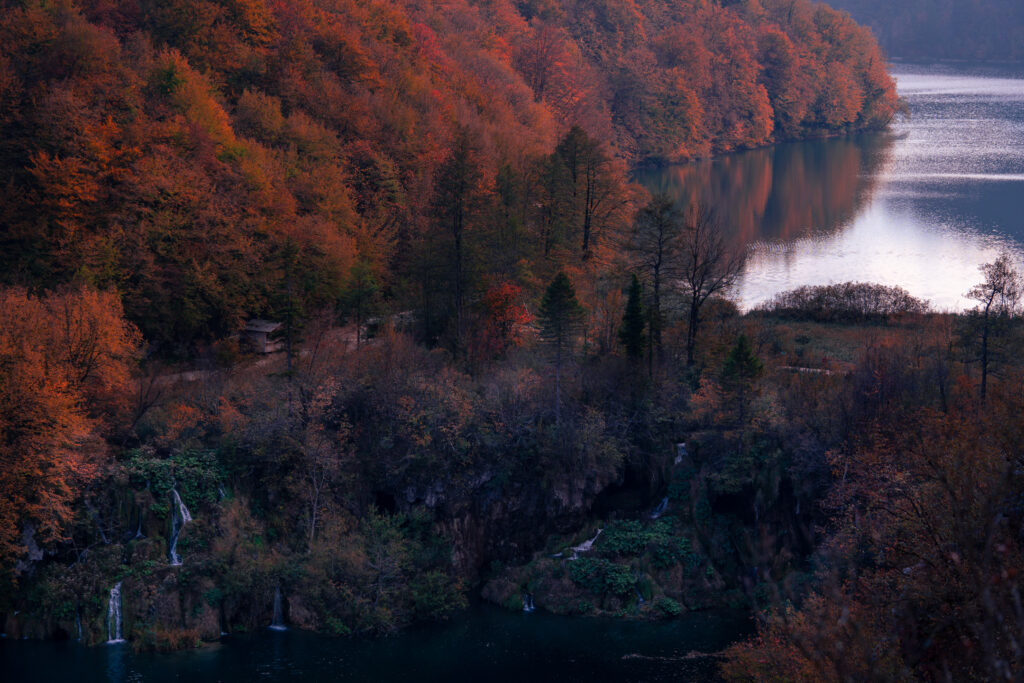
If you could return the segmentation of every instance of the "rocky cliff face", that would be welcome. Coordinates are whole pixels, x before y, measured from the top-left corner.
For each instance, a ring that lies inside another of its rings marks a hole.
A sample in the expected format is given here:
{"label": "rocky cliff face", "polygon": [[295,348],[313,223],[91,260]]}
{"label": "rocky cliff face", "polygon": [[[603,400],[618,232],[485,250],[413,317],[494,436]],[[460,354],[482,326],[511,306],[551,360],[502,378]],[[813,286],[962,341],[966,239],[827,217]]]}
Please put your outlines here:
{"label": "rocky cliff face", "polygon": [[[378,532],[365,530],[334,539],[330,557],[323,561],[319,550],[297,553],[286,550],[284,538],[272,543],[265,527],[252,517],[248,496],[198,503],[188,524],[172,524],[176,507],[147,488],[137,491],[124,486],[104,508],[117,511],[122,518],[105,520],[104,527],[122,530],[80,554],[72,564],[35,558],[23,576],[27,585],[35,587],[21,598],[22,609],[5,615],[5,630],[9,637],[78,638],[88,644],[100,644],[108,638],[108,596],[112,585],[121,581],[123,637],[141,649],[175,649],[218,638],[223,631],[258,629],[271,623],[275,585],[284,582],[282,605],[288,625],[343,633],[369,627],[374,601],[391,600],[404,605],[413,619],[423,612],[418,604],[431,596],[400,597],[382,597],[383,575],[394,551],[396,567],[416,556],[416,550],[373,547],[367,540]],[[585,468],[533,476],[523,469],[483,468],[474,475],[396,478],[380,487],[360,515],[425,519],[435,539],[448,549],[439,575],[455,577],[465,589],[475,584],[495,560],[505,565],[525,564],[550,536],[572,534],[585,525],[604,495],[626,491],[645,503],[663,483],[670,457],[633,462],[589,463]],[[344,583],[342,605],[332,605],[338,595],[323,595],[333,580]],[[176,529],[181,566],[172,565],[168,551]],[[329,575],[320,561],[347,565],[341,573]],[[438,598],[446,609],[459,604],[460,597]],[[386,579],[414,584],[413,576]]]}

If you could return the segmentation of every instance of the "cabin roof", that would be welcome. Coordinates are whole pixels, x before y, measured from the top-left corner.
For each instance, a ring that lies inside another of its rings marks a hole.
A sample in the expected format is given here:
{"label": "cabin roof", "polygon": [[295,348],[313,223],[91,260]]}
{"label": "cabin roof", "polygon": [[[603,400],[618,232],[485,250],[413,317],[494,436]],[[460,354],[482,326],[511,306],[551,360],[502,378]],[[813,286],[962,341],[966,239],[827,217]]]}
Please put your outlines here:
{"label": "cabin roof", "polygon": [[247,321],[245,329],[246,332],[264,333],[269,334],[279,329],[282,325],[282,323],[258,319],[255,319]]}

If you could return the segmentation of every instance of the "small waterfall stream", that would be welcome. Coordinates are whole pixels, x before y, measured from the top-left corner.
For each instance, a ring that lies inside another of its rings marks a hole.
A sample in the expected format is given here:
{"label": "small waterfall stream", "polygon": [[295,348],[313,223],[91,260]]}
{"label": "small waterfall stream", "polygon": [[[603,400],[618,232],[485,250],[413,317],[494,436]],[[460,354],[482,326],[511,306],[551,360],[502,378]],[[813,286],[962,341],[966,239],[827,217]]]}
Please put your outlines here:
{"label": "small waterfall stream", "polygon": [[83,639],[83,634],[81,620],[80,610],[76,609],[76,615],[75,619],[77,636],[76,639],[80,643]]}
{"label": "small waterfall stream", "polygon": [[522,595],[523,608],[523,612],[528,613],[535,611],[535,608],[533,595],[525,591]]}
{"label": "small waterfall stream", "polygon": [[596,533],[595,536],[580,544],[571,548],[572,552],[572,556],[568,559],[573,560],[578,559],[579,553],[589,552],[592,548],[594,543],[601,534],[603,529],[599,528]]}
{"label": "small waterfall stream", "polygon": [[185,524],[193,520],[187,508],[184,504],[177,490],[172,488],[173,500],[174,504],[172,508],[172,527],[170,543],[169,556],[170,562],[172,566],[180,566],[182,563],[180,556],[176,552],[178,539],[181,530]]}
{"label": "small waterfall stream", "polygon": [[668,507],[669,501],[668,495],[659,502],[659,503],[651,513],[650,515],[650,519],[655,520],[659,518],[664,514]]}
{"label": "small waterfall stream", "polygon": [[272,623],[269,628],[273,630],[280,631],[286,630],[286,627],[284,623],[283,612],[282,608],[280,587],[278,585],[275,589],[274,602],[273,608],[274,614]]}
{"label": "small waterfall stream", "polygon": [[124,642],[122,635],[122,597],[121,592],[122,582],[118,582],[111,590],[108,604],[107,623],[108,637],[107,644]]}

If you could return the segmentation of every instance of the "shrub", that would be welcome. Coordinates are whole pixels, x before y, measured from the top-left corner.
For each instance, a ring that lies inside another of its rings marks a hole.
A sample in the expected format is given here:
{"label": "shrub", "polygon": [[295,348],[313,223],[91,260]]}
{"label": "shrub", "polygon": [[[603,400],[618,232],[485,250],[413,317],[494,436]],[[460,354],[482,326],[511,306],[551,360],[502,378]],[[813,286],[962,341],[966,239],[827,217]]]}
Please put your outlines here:
{"label": "shrub", "polygon": [[133,642],[136,651],[145,652],[169,652],[198,647],[201,643],[198,631],[194,629],[167,629],[160,627],[156,627],[143,632],[142,636]]}
{"label": "shrub", "polygon": [[570,577],[573,582],[596,595],[624,595],[634,590],[634,579],[629,568],[604,559],[580,558],[570,563]]}
{"label": "shrub", "polygon": [[845,282],[847,283],[818,286],[804,286],[777,295],[771,300],[760,306],[757,310],[793,318],[823,322],[857,322],[875,319],[884,320],[891,316],[926,312],[930,309],[927,302],[912,296],[905,289],[872,283]]}
{"label": "shrub", "polygon": [[466,607],[467,602],[459,584],[451,580],[448,575],[440,571],[430,571],[414,579],[410,585],[414,614],[417,619],[424,620],[434,620],[446,618],[452,611]]}
{"label": "shrub", "polygon": [[608,525],[603,534],[597,541],[601,554],[614,555],[623,555],[636,556],[641,554],[649,541],[648,535],[639,521],[633,520],[614,522]]}
{"label": "shrub", "polygon": [[682,613],[682,606],[675,600],[665,596],[658,598],[655,604],[658,609],[664,614],[671,617],[677,616]]}

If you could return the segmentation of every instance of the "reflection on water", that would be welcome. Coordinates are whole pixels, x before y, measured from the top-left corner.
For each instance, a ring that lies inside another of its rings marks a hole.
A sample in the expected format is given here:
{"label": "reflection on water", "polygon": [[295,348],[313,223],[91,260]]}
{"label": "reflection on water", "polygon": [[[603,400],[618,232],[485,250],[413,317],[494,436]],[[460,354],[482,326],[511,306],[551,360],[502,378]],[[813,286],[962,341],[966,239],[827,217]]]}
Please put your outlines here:
{"label": "reflection on water", "polygon": [[699,200],[714,207],[724,226],[752,255],[736,293],[744,307],[753,306],[777,293],[800,285],[859,280],[902,286],[941,309],[961,309],[969,304],[962,296],[979,278],[978,265],[993,259],[1001,247],[1021,252],[1024,228],[1024,74],[988,67],[899,65],[895,70],[901,94],[911,106],[912,120],[897,123],[890,133],[862,135],[850,139],[799,143],[743,153],[708,162],[642,173],[637,178],[652,190],[668,192],[686,205]]}
{"label": "reflection on water", "polygon": [[803,238],[825,236],[852,220],[870,198],[877,183],[878,172],[893,144],[892,135],[874,134],[856,138],[785,144],[722,157],[714,160],[641,172],[637,179],[652,191],[665,192],[684,205],[700,203],[712,206],[723,228],[743,244],[749,246],[764,241],[785,242]]}
{"label": "reflection on water", "polygon": [[374,681],[382,683],[481,681],[500,683],[526,681],[588,682],[602,680],[649,682],[714,680],[719,659],[714,654],[752,631],[750,615],[734,611],[695,612],[664,622],[559,617],[538,611],[531,614],[515,613],[480,604],[444,623],[413,628],[386,639],[329,638],[296,630],[278,631],[267,629],[251,634],[226,637],[221,642],[198,650],[166,654],[138,654],[127,643],[89,648],[74,642],[0,641],[0,669],[4,683],[68,681],[79,683],[167,682],[212,683],[248,683],[252,681]]}

